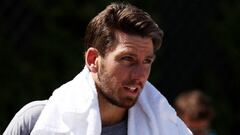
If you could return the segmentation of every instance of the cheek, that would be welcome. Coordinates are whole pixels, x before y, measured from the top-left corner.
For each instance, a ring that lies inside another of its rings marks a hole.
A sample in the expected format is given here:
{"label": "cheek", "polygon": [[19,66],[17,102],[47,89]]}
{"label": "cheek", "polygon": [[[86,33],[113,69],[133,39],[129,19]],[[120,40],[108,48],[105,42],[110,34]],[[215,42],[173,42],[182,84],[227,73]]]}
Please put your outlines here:
{"label": "cheek", "polygon": [[148,65],[146,65],[145,69],[147,76],[149,76],[151,72],[151,70],[152,64]]}
{"label": "cheek", "polygon": [[117,77],[122,76],[123,76],[130,71],[128,67],[121,64],[117,62],[112,62],[114,63],[110,63],[109,65],[111,73],[115,76],[119,76]]}
{"label": "cheek", "polygon": [[148,78],[151,72],[151,67],[152,66],[148,67],[147,72],[147,78]]}

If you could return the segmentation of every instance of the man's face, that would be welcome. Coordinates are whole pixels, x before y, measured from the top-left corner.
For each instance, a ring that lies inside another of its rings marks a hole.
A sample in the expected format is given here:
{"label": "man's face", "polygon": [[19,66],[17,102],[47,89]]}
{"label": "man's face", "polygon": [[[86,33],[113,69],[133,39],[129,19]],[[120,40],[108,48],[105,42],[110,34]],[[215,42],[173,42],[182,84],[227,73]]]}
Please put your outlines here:
{"label": "man's face", "polygon": [[153,46],[151,38],[147,37],[142,37],[130,35],[120,32],[116,33],[117,42],[116,48],[109,52],[103,57],[100,57],[99,63],[99,67],[97,73],[97,77],[96,86],[98,90],[99,96],[101,96],[105,99],[110,103],[124,108],[128,108],[134,105],[137,99],[143,88],[143,87],[149,76],[152,63],[154,60],[155,54],[154,56]]}

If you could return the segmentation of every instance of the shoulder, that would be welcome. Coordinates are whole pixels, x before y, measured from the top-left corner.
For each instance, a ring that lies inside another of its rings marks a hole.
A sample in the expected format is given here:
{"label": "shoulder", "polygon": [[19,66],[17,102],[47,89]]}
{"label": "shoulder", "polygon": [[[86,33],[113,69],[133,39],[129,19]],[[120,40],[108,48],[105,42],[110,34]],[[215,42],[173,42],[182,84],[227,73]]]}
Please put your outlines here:
{"label": "shoulder", "polygon": [[40,114],[42,110],[45,106],[47,102],[47,100],[42,100],[40,101],[34,101],[27,104],[17,112],[15,116],[20,117],[27,115],[25,114],[29,115],[33,115]]}
{"label": "shoulder", "polygon": [[38,118],[41,113],[47,102],[47,100],[43,100],[41,101],[35,101],[31,102],[26,105],[20,110],[19,110],[11,121],[4,133],[4,135],[12,134],[17,135],[23,135],[30,134],[30,133],[36,122]]}

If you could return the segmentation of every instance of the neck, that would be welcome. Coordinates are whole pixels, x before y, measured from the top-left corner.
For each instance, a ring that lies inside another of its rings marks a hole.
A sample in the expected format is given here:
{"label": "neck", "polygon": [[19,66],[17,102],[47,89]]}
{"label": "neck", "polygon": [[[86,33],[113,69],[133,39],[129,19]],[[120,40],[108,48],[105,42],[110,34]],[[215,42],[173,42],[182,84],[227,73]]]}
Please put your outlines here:
{"label": "neck", "polygon": [[119,107],[115,105],[112,104],[103,97],[100,95],[98,96],[100,112],[102,124],[104,126],[112,125],[118,123],[122,121],[126,118],[127,114],[127,109],[125,108]]}

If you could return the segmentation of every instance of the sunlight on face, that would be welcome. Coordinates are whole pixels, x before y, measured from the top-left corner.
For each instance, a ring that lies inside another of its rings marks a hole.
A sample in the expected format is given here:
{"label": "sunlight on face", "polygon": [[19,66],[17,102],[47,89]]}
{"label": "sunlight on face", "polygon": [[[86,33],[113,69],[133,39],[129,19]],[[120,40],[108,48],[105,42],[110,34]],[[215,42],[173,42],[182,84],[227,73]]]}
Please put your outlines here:
{"label": "sunlight on face", "polygon": [[128,108],[134,105],[143,88],[143,87],[149,76],[152,63],[154,61],[154,57],[153,46],[151,38],[147,37],[143,37],[128,35],[122,32],[117,31],[116,34],[117,41],[118,41],[115,49],[108,53],[103,57],[101,57],[99,68],[97,76],[98,80],[96,82],[97,89],[101,96],[105,98],[109,102],[120,107]]}

